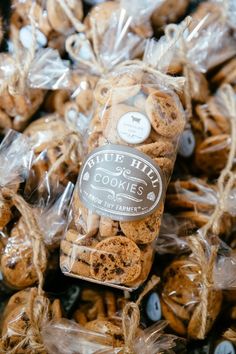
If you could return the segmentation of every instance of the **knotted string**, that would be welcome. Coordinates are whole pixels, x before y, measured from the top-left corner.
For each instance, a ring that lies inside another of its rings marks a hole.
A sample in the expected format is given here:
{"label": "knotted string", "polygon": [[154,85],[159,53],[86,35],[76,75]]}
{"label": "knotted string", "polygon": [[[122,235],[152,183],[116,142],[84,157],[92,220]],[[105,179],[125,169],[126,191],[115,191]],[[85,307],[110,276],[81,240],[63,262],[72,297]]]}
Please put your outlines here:
{"label": "knotted string", "polygon": [[223,335],[224,338],[236,344],[236,331],[230,328],[226,330]]}
{"label": "knotted string", "polygon": [[213,277],[214,266],[217,255],[218,246],[211,246],[209,258],[206,254],[204,246],[202,242],[198,237],[191,236],[188,238],[189,246],[200,267],[201,271],[202,284],[203,286],[201,290],[200,297],[200,304],[199,302],[200,309],[198,312],[198,328],[197,326],[198,331],[197,338],[200,339],[205,339],[207,321],[208,313],[208,303],[209,291],[212,287],[214,282]]}
{"label": "knotted string", "polygon": [[[73,34],[66,39],[65,46],[66,50],[72,59],[89,68],[92,72],[96,71],[97,74],[101,75],[105,73],[107,69],[102,63],[100,58],[99,49],[99,37],[98,33],[96,20],[91,18],[90,20],[91,24],[91,44],[87,37],[83,38],[78,34]],[[79,55],[79,51],[82,45],[83,45],[83,41],[87,41],[91,50],[91,57],[88,59],[84,59]]]}
{"label": "knotted string", "polygon": [[43,271],[46,267],[47,259],[47,254],[45,245],[43,235],[39,227],[34,213],[32,209],[21,196],[14,191],[3,186],[1,193],[2,192],[3,197],[8,198],[10,197],[12,203],[18,210],[22,216],[27,229],[27,233],[29,236],[32,244],[33,256],[33,262],[38,278],[38,288],[31,288],[30,290],[28,308],[29,321],[30,325],[29,326],[25,326],[20,335],[23,339],[17,342],[13,349],[9,349],[7,344],[9,339],[8,334],[2,338],[3,343],[7,346],[6,354],[17,354],[18,350],[22,350],[28,347],[32,348],[35,352],[45,354],[46,352],[41,336],[41,329],[44,322],[49,319],[50,301],[44,295],[43,287],[44,279]]}
{"label": "knotted string", "polygon": [[3,187],[1,192],[2,192],[3,197],[8,198],[10,197],[12,203],[18,210],[22,216],[25,224],[32,244],[33,256],[33,263],[37,274],[38,280],[38,294],[41,295],[43,294],[43,284],[44,280],[43,273],[42,269],[46,269],[47,258],[47,254],[43,235],[39,227],[34,213],[32,209],[23,198],[14,191],[8,188]]}
{"label": "knotted string", "polygon": [[[179,40],[180,46],[178,52],[183,68],[183,73],[185,78],[184,93],[186,108],[187,122],[189,122],[192,117],[192,91],[191,78],[190,80],[192,69],[193,71],[192,63],[188,60],[187,53],[187,49],[186,42],[184,38],[183,31],[186,29],[188,29],[192,22],[192,19],[189,15],[184,21],[184,22],[181,26],[184,30],[178,27],[180,26],[174,24],[169,24],[165,29],[165,34],[167,38],[170,42],[175,38],[177,39],[179,35],[180,30],[182,30],[182,35],[180,38],[180,42]],[[195,78],[194,80],[194,84],[197,84]]]}
{"label": "knotted string", "polygon": [[76,31],[81,32],[83,32],[85,29],[85,25],[75,17],[71,9],[70,10],[69,1],[67,0],[57,0],[57,1],[70,21],[76,30]]}
{"label": "knotted string", "polygon": [[[8,348],[8,344],[9,338],[7,334],[2,338],[3,346],[6,346],[5,354],[16,354],[20,351],[21,352],[24,350],[31,348],[32,352],[40,354],[44,354],[47,352],[42,340],[41,333],[42,327],[46,321],[50,320],[49,316],[50,310],[50,301],[43,294],[39,295],[37,288],[30,288],[29,301],[27,304],[28,308],[27,314],[29,317],[29,321],[30,325],[26,326],[22,329],[22,333],[18,333],[19,338],[22,337],[22,339],[16,343],[12,349]],[[15,320],[21,320],[18,318]]]}
{"label": "knotted string", "polygon": [[138,328],[139,328],[140,320],[140,313],[139,306],[141,302],[145,295],[149,292],[159,283],[160,279],[160,278],[154,275],[147,284],[142,292],[138,298],[136,302],[128,302],[125,306],[123,310],[122,317],[122,324],[124,336],[124,342],[123,354],[135,354],[134,347],[134,343]]}
{"label": "knotted string", "polygon": [[[219,92],[219,96],[227,110],[227,116],[229,117],[231,125],[231,143],[230,150],[225,168],[223,169],[217,182],[217,186],[219,195],[219,201],[216,205],[214,211],[210,217],[206,225],[200,229],[203,240],[207,240],[208,231],[211,229],[217,236],[219,233],[219,225],[222,217],[226,209],[226,204],[231,190],[235,181],[235,174],[231,171],[233,166],[236,149],[236,101],[234,91],[230,85],[224,85]],[[204,339],[206,331],[208,308],[208,301],[209,291],[213,285],[213,271],[219,245],[210,246],[210,255],[207,257],[202,241],[197,237],[192,236],[188,238],[190,247],[194,256],[195,256],[201,268],[202,279],[203,287],[199,306],[201,307],[201,311],[199,311],[199,328],[198,339]]]}
{"label": "knotted string", "polygon": [[33,17],[34,3],[31,7],[29,16],[32,33],[32,41],[29,49],[27,49],[23,59],[22,56],[22,51],[21,46],[19,43],[18,32],[14,26],[12,28],[13,35],[14,53],[14,57],[11,58],[14,60],[14,73],[8,77],[4,78],[4,82],[0,88],[0,95],[6,90],[13,96],[15,95],[24,94],[27,82],[27,78],[30,68],[32,62],[34,58],[36,49],[36,26],[35,21]]}
{"label": "knotted string", "polygon": [[236,176],[232,169],[234,162],[236,151],[236,100],[234,91],[232,87],[228,85],[223,85],[219,92],[219,95],[227,111],[227,117],[229,118],[231,127],[231,139],[230,150],[228,155],[227,162],[225,168],[221,172],[217,182],[217,187],[219,198],[219,202],[216,204],[215,209],[208,222],[202,229],[203,236],[206,237],[207,233],[211,228],[214,233],[219,234],[219,231],[221,219],[225,211],[226,211],[229,194],[236,180]]}

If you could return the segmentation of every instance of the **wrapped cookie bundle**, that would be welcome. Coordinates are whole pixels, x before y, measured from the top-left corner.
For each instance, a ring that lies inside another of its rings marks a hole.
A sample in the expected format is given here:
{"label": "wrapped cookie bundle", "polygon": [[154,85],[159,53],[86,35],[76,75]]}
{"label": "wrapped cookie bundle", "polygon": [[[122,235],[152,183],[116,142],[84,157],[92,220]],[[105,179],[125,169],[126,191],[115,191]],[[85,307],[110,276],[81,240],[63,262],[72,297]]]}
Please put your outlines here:
{"label": "wrapped cookie bundle", "polygon": [[[184,231],[187,235],[198,230],[200,228],[207,224],[216,205],[219,201],[219,196],[217,193],[217,188],[215,184],[209,183],[201,179],[193,178],[189,177],[189,180],[182,180],[172,181],[169,186],[166,201],[167,209],[172,212],[179,222],[184,224]],[[221,236],[227,237],[231,232],[233,224],[233,218],[227,210],[226,210],[220,224],[220,229],[219,231]]]}
{"label": "wrapped cookie bundle", "polygon": [[[152,242],[158,235],[163,207],[163,200],[165,189],[171,174],[175,158],[178,139],[184,127],[185,117],[181,103],[175,91],[181,89],[184,79],[169,76],[156,69],[164,66],[160,58],[153,63],[154,56],[163,46],[151,40],[147,44],[143,61],[130,61],[99,80],[94,91],[97,108],[91,123],[91,127],[88,143],[90,154],[83,164],[75,193],[72,207],[73,221],[61,245],[61,268],[65,273],[120,287],[135,288],[146,279],[151,267],[153,250]],[[167,54],[173,44],[165,43],[164,50]]]}
{"label": "wrapped cookie bundle", "polygon": [[[75,313],[75,318],[81,325],[76,324],[71,321],[54,321],[46,326],[43,332],[43,339],[46,347],[50,353],[58,353],[63,354],[79,348],[81,353],[154,353],[172,350],[180,339],[174,335],[170,335],[163,333],[166,326],[166,321],[160,321],[149,328],[143,329],[139,326],[139,311],[138,307],[142,299],[152,287],[158,283],[159,279],[154,276],[146,285],[136,302],[128,302],[120,296],[115,297],[113,291],[83,289],[81,296],[82,301],[79,305],[79,309]],[[66,340],[60,336],[66,330]],[[116,312],[119,308],[123,308],[122,312]],[[105,291],[105,299],[102,298],[103,291]],[[90,318],[96,318],[96,320],[86,321]],[[58,338],[55,342],[55,336]]]}

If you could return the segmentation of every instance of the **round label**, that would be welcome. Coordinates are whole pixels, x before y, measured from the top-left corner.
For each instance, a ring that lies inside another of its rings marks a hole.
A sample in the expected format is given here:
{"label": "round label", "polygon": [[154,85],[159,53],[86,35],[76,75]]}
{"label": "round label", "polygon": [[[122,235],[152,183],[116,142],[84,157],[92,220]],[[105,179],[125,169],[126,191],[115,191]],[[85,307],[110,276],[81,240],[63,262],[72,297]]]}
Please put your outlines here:
{"label": "round label", "polygon": [[179,146],[178,151],[179,155],[183,156],[184,157],[190,157],[192,154],[195,148],[195,137],[191,129],[186,129],[182,134],[180,138]]}
{"label": "round label", "polygon": [[225,340],[225,341],[220,342],[215,349],[214,354],[235,354],[235,350],[233,344],[229,341]]}
{"label": "round label", "polygon": [[146,304],[146,313],[149,319],[154,322],[158,321],[161,319],[162,315],[160,301],[158,294],[155,292],[149,296],[149,297]]}
{"label": "round label", "polygon": [[136,220],[144,217],[152,213],[159,205],[162,199],[164,189],[162,173],[158,165],[153,162],[149,157],[135,149],[125,146],[110,144],[105,145],[105,146],[95,149],[87,158],[81,168],[78,181],[80,199],[87,208],[97,213],[111,218],[114,220]]}
{"label": "round label", "polygon": [[128,112],[121,117],[118,123],[117,128],[118,133],[121,139],[130,144],[138,144],[144,142],[148,137],[150,133],[151,129],[151,125],[149,119],[143,114],[139,112]]}
{"label": "round label", "polygon": [[[25,26],[20,29],[19,36],[21,42],[24,47],[28,49],[31,47],[33,42],[32,27],[31,25],[26,25],[28,26]],[[47,42],[47,37],[38,29],[36,29],[36,47],[38,48],[46,46]]]}

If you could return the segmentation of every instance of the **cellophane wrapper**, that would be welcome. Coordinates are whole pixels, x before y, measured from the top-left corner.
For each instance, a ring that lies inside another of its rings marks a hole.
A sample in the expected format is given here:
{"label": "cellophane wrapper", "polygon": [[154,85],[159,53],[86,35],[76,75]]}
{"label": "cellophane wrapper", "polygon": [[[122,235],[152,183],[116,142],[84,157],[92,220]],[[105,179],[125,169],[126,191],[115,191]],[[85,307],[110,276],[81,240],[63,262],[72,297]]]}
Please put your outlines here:
{"label": "cellophane wrapper", "polygon": [[[78,351],[82,354],[114,354],[123,353],[123,347],[113,347],[112,345],[111,336],[85,329],[72,321],[64,319],[58,322],[55,321],[47,324],[42,331],[43,341],[47,349],[49,354],[62,354],[71,353],[74,351]],[[174,353],[174,348],[177,342],[181,339],[174,335],[165,334],[163,331],[167,324],[166,321],[160,321],[145,330],[139,330],[134,342],[133,347],[134,352],[138,354],[141,353],[146,354],[151,353],[156,354],[163,353],[170,354]]]}
{"label": "cellophane wrapper", "polygon": [[[147,45],[144,61],[132,62],[128,65],[122,65],[111,73],[102,77],[97,83],[94,94],[97,108],[90,125],[90,133],[87,143],[89,152],[93,154],[100,149],[101,153],[116,150],[112,156],[119,150],[121,155],[128,148],[133,157],[142,156],[157,167],[161,177],[159,186],[148,192],[147,200],[154,201],[158,194],[160,198],[155,210],[145,217],[142,212],[133,220],[132,210],[137,213],[143,207],[131,209],[124,207],[122,215],[123,204],[128,198],[131,208],[142,200],[135,192],[136,188],[141,187],[137,192],[142,194],[142,183],[146,186],[148,182],[136,179],[129,167],[124,164],[113,165],[100,166],[101,172],[107,174],[105,178],[111,185],[99,185],[93,186],[87,185],[88,189],[86,193],[96,189],[118,210],[118,205],[120,210],[116,215],[109,209],[107,213],[102,212],[96,213],[97,206],[90,204],[88,209],[81,199],[81,194],[85,189],[80,183],[89,181],[89,173],[80,176],[74,194],[72,205],[72,222],[61,244],[61,269],[65,274],[112,286],[125,288],[131,290],[137,288],[147,277],[152,264],[153,250],[153,242],[158,235],[162,216],[164,195],[173,169],[179,138],[184,128],[185,122],[185,114],[177,92],[185,81],[181,78],[174,78],[157,71],[152,66],[152,53],[157,53],[157,48],[160,48],[160,63],[155,63],[155,68],[163,68],[164,52],[169,54],[170,46],[151,41]],[[117,178],[123,178],[127,189],[123,191],[124,183],[117,189],[113,188],[119,183]],[[134,191],[129,190],[132,181],[139,181],[132,187]],[[98,196],[97,191],[94,195]]]}

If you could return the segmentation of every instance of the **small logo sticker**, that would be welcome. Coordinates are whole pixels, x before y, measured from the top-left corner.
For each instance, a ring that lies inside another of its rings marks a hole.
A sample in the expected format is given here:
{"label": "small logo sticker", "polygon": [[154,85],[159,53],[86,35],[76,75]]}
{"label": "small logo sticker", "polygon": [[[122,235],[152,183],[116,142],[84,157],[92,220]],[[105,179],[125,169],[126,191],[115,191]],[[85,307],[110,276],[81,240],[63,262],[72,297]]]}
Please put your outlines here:
{"label": "small logo sticker", "polygon": [[163,182],[162,173],[159,167],[149,157],[135,149],[124,146],[109,144],[102,147],[95,149],[86,159],[81,169],[78,182],[80,199],[86,207],[100,215],[110,217],[114,220],[135,220],[140,219],[154,212],[162,200],[164,187]]}
{"label": "small logo sticker", "polygon": [[155,322],[160,320],[162,316],[160,300],[158,294],[155,292],[149,296],[149,297],[146,304],[146,313],[148,317],[151,321]]}
{"label": "small logo sticker", "polygon": [[147,139],[150,134],[151,130],[151,125],[149,119],[143,114],[139,112],[128,112],[121,117],[118,123],[117,128],[118,133],[121,139],[130,144],[139,144],[143,142]]}
{"label": "small logo sticker", "polygon": [[229,341],[225,340],[218,344],[216,348],[215,349],[214,354],[235,354],[235,350],[233,344]]}
{"label": "small logo sticker", "polygon": [[190,157],[193,153],[195,148],[196,143],[195,141],[195,137],[191,129],[185,129],[180,138],[179,146],[178,151],[179,155],[180,155],[186,158]]}

